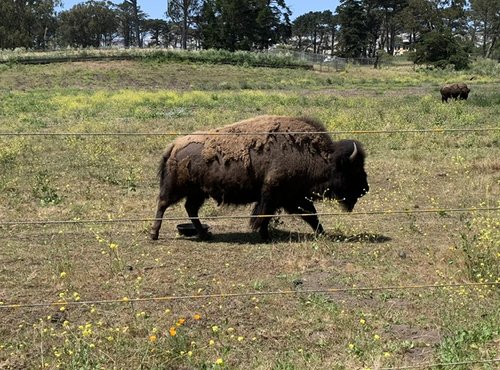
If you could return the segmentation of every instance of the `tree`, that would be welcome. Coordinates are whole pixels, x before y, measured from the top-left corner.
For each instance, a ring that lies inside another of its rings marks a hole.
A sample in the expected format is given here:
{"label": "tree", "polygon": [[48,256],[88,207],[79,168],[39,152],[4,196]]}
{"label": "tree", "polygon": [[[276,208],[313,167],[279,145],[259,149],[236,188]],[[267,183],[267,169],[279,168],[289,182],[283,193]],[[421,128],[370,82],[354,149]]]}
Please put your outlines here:
{"label": "tree", "polygon": [[264,49],[280,41],[285,40],[291,33],[289,17],[291,13],[283,0],[205,0],[201,8],[201,14],[197,24],[201,31],[203,48],[219,48],[232,51],[240,50]]}
{"label": "tree", "polygon": [[131,11],[131,17],[132,23],[131,27],[134,33],[135,39],[135,46],[142,47],[142,42],[140,26],[141,21],[143,21],[145,17],[144,14],[140,11],[140,7],[138,5],[137,0],[125,0],[124,2],[128,4],[128,7]]}
{"label": "tree", "polygon": [[[365,23],[367,34],[367,56],[373,57],[377,56],[377,49],[382,48],[383,46],[382,38],[384,21],[384,15],[382,10],[379,5],[379,0],[366,0],[364,5],[366,14],[366,23]],[[379,41],[381,45],[378,45]]]}
{"label": "tree", "polygon": [[309,12],[300,16],[295,19],[292,25],[292,33],[297,39],[297,48],[303,51],[307,51],[312,44],[315,49],[315,37],[314,32],[316,20],[315,17],[314,12]]}
{"label": "tree", "polygon": [[219,28],[218,21],[218,17],[216,14],[216,4],[215,0],[205,0],[202,5],[200,14],[198,17],[196,22],[198,27],[201,39],[201,44],[204,49],[214,48],[222,44],[219,38],[218,30]]}
{"label": "tree", "polygon": [[449,31],[444,32],[436,31],[432,31],[423,35],[421,39],[417,44],[414,59],[415,64],[430,64],[440,68],[443,68],[449,65],[453,65],[455,69],[459,70],[468,68],[469,62],[468,53],[463,41],[456,37]]}
{"label": "tree", "polygon": [[290,20],[291,12],[284,0],[261,0],[256,3],[256,8],[257,17],[255,21],[256,23],[256,33],[255,46],[259,49],[266,49],[279,42],[285,42],[291,35],[291,24]]}
{"label": "tree", "polygon": [[199,13],[201,8],[201,4],[200,0],[170,0],[168,3],[167,14],[178,32],[180,37],[181,49],[187,49],[188,38],[189,32],[194,23],[196,18]]}
{"label": "tree", "polygon": [[440,12],[442,23],[443,28],[447,30],[451,30],[453,34],[465,36],[467,29],[467,17],[465,7],[467,4],[467,0],[440,0]]}
{"label": "tree", "polygon": [[26,1],[6,0],[0,1],[0,48],[10,48],[21,47],[42,49],[47,48],[49,40],[54,36],[56,25],[56,18],[55,7],[62,3],[58,0],[30,0]]}
{"label": "tree", "polygon": [[413,47],[415,43],[420,35],[434,30],[439,27],[441,19],[440,18],[439,11],[436,4],[428,0],[409,0],[408,6],[401,11],[400,16],[403,31],[408,32],[411,44]]}
{"label": "tree", "polygon": [[165,20],[159,19],[148,19],[144,21],[144,31],[148,32],[151,36],[151,40],[147,46],[159,46],[163,45],[164,46],[168,45],[170,38],[169,36],[170,28],[168,24]]}
{"label": "tree", "polygon": [[143,29],[143,24],[147,16],[141,10],[137,3],[137,0],[125,0],[117,6],[120,27],[120,32],[123,38],[124,46],[127,47],[133,46],[142,47],[143,43],[143,38],[141,37]]}
{"label": "tree", "polygon": [[500,31],[500,0],[471,0],[471,16],[474,23],[480,36],[482,55],[487,58],[492,57],[497,44]]}
{"label": "tree", "polygon": [[61,44],[76,47],[99,47],[102,45],[110,45],[115,34],[118,28],[118,21],[116,12],[113,8],[113,4],[109,1],[98,1],[90,0],[83,3],[77,4],[67,11],[60,13],[58,33]]}
{"label": "tree", "polygon": [[338,15],[337,17],[340,28],[338,37],[339,43],[340,55],[344,57],[358,58],[365,55],[368,38],[366,24],[366,15],[361,0],[341,0],[340,5],[338,6],[336,11]]}
{"label": "tree", "polygon": [[408,4],[408,0],[377,0],[382,10],[383,16],[384,40],[386,42],[382,42],[382,47],[385,48],[390,55],[394,54],[396,40],[397,36],[402,30],[401,19],[400,14],[405,8]]}
{"label": "tree", "polygon": [[298,17],[293,24],[293,35],[298,37],[298,49],[307,51],[312,45],[312,51],[315,53],[323,53],[326,49],[333,55],[336,30],[336,19],[331,11],[324,11],[322,12],[309,12]]}

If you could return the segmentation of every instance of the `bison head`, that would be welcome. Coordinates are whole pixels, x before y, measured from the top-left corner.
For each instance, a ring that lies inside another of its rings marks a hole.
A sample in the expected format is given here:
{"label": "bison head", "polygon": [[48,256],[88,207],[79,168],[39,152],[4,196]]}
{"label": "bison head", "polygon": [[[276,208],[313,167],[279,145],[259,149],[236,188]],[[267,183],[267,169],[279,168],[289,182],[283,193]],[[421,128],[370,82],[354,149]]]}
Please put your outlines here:
{"label": "bison head", "polygon": [[367,175],[364,169],[364,164],[365,154],[360,143],[352,140],[344,140],[336,143],[334,154],[334,167],[331,193],[331,197],[337,200],[345,211],[352,211],[358,199],[366,194],[369,190],[369,186],[367,180]]}

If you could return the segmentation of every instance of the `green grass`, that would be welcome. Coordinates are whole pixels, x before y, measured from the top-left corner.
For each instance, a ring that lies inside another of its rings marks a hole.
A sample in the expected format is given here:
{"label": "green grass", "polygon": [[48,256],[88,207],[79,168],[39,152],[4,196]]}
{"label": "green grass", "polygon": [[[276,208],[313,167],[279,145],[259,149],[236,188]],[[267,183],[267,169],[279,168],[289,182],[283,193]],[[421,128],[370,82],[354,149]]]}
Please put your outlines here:
{"label": "green grass", "polygon": [[[498,211],[484,212],[368,215],[363,213],[321,218],[329,236],[314,238],[302,220],[286,218],[273,222],[273,242],[265,244],[239,219],[209,220],[214,241],[200,242],[175,235],[175,221],[165,221],[159,242],[148,241],[149,222],[102,224],[0,226],[0,300],[4,303],[59,302],[59,306],[1,309],[0,368],[131,368],[358,369],[498,358],[499,288],[490,287],[344,292],[266,296],[253,296],[88,305],[67,304],[86,300],[277,291],[446,283],[498,281]],[[261,114],[308,115],[321,119],[330,130],[381,130],[497,127],[500,114],[500,80],[486,73],[469,82],[472,91],[468,101],[441,103],[438,89],[444,81],[465,80],[467,76],[453,72],[417,71],[400,66],[378,70],[351,67],[342,73],[213,65],[125,61],[56,64],[40,66],[0,66],[0,132],[64,132],[85,133],[141,132],[176,135],[124,136],[0,136],[0,217],[1,221],[153,218],[158,184],[155,171],[163,149],[178,134],[222,125]],[[333,139],[356,138],[366,146],[370,193],[357,204],[355,211],[412,210],[435,208],[499,207],[499,131],[417,134],[338,134]],[[249,215],[250,207],[220,208],[210,201],[202,209],[202,216]],[[318,212],[339,212],[335,202],[318,202]],[[167,211],[166,216],[186,218],[181,202]]]}

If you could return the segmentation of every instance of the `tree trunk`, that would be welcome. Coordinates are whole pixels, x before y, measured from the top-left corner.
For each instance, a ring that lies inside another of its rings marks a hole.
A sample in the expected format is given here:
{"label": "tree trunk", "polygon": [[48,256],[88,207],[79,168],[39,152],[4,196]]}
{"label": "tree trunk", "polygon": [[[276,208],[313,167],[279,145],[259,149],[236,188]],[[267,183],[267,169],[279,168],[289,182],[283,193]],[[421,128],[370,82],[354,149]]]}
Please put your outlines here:
{"label": "tree trunk", "polygon": [[333,57],[334,53],[335,36],[335,29],[336,28],[332,27],[331,36],[331,54]]}
{"label": "tree trunk", "polygon": [[490,44],[488,48],[487,49],[485,56],[486,58],[490,58],[491,56],[491,54],[496,44],[497,40],[497,35],[493,36]]}
{"label": "tree trunk", "polygon": [[187,45],[188,17],[188,10],[186,5],[183,10],[183,20],[181,33],[182,41],[182,49],[186,50],[187,49]]}

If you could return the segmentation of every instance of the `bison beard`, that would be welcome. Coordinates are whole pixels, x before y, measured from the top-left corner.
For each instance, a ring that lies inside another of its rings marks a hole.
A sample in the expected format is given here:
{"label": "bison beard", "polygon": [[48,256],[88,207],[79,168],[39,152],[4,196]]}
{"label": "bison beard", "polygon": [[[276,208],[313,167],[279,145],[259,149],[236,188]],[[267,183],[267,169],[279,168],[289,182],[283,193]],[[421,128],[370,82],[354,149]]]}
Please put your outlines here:
{"label": "bison beard", "polygon": [[[218,204],[244,204],[254,203],[253,216],[272,215],[280,208],[291,214],[298,214],[318,233],[325,232],[317,217],[313,201],[323,197],[337,199],[346,211],[351,211],[359,197],[363,196],[369,189],[364,168],[365,155],[361,143],[351,140],[333,142],[327,133],[317,133],[326,131],[322,124],[311,119],[274,116],[261,116],[207,132],[197,132],[177,139],[168,146],[162,158],[159,169],[160,191],[156,218],[150,233],[152,239],[158,239],[161,220],[167,207],[186,197],[185,208],[200,238],[205,238],[209,236],[198,218],[198,212],[206,199],[210,197],[216,200]],[[268,228],[271,217],[252,217],[250,223],[253,230],[258,230],[264,240],[269,239]]]}

